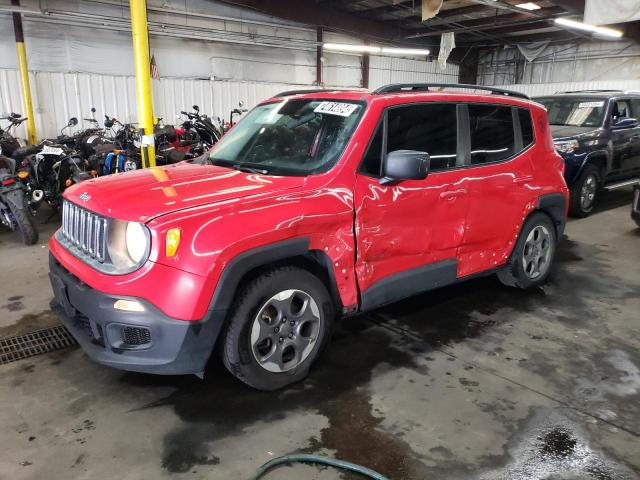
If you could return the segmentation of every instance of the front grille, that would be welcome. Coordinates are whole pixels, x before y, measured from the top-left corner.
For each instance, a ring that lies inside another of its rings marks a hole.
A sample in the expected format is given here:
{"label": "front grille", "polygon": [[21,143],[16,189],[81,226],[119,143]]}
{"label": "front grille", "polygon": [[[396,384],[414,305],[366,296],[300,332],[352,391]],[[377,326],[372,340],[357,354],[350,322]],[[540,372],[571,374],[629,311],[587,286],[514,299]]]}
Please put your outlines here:
{"label": "front grille", "polygon": [[62,224],[62,233],[65,239],[83,253],[95,259],[102,264],[105,260],[107,224],[107,219],[67,201],[63,201]]}
{"label": "front grille", "polygon": [[151,341],[151,334],[148,328],[134,327],[129,327],[127,326],[122,328],[121,334],[123,343],[128,346],[139,346],[149,344]]}

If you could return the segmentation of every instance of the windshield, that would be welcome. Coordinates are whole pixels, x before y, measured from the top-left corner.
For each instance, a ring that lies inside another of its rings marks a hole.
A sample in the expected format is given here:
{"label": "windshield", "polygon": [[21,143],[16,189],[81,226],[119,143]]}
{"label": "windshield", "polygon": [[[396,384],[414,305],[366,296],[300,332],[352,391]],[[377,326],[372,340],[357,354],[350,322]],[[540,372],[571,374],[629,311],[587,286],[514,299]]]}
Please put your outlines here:
{"label": "windshield", "polygon": [[597,127],[602,125],[605,111],[605,99],[589,97],[585,98],[569,97],[571,98],[562,97],[560,98],[540,98],[536,100],[548,109],[548,117],[550,125],[558,125],[584,127]]}
{"label": "windshield", "polygon": [[360,103],[311,99],[288,99],[258,106],[250,112],[216,144],[209,156],[209,161],[214,164],[264,174],[303,176],[328,171],[339,159],[363,112],[364,106]]}

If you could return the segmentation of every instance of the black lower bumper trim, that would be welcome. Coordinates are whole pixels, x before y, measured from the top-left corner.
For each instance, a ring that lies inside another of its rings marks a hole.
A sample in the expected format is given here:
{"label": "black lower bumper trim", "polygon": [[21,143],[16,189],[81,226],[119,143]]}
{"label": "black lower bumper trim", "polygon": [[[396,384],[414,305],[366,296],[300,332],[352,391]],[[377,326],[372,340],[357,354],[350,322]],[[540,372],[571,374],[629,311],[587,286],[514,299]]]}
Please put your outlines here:
{"label": "black lower bumper trim", "polygon": [[[140,298],[108,295],[91,288],[72,275],[50,254],[50,278],[55,297],[51,306],[86,353],[98,363],[125,370],[148,373],[174,375],[187,374],[201,374],[205,368],[223,324],[226,311],[210,311],[202,321],[189,321],[177,320],[167,316],[150,303]],[[117,299],[136,300],[144,305],[144,312],[119,311],[112,308]],[[120,333],[126,329],[147,330],[141,343],[129,346],[122,340],[130,337]]]}

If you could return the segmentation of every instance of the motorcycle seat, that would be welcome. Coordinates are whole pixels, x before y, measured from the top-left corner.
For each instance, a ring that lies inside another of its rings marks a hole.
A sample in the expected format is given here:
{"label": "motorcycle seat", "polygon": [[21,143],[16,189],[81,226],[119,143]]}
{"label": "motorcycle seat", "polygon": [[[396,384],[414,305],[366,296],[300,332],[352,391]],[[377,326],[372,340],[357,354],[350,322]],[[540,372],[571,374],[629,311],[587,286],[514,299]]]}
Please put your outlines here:
{"label": "motorcycle seat", "polygon": [[18,162],[28,155],[34,154],[41,150],[42,147],[39,145],[29,145],[31,146],[21,147],[13,151],[12,158]]}

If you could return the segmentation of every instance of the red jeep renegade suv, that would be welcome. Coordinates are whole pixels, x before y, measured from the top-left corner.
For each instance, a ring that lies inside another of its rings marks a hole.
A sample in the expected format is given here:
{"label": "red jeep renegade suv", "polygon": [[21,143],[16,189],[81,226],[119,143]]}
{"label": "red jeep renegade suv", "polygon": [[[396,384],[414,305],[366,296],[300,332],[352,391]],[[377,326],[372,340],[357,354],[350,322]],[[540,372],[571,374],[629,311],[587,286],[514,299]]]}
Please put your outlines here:
{"label": "red jeep renegade suv", "polygon": [[[119,174],[84,182],[65,191],[62,226],[50,241],[50,276],[56,300],[51,303],[84,350],[97,362],[127,370],[164,374],[202,374],[216,345],[229,372],[256,389],[275,389],[302,379],[329,339],[332,323],[338,317],[367,311],[421,292],[494,272],[505,284],[525,288],[545,282],[565,223],[568,199],[561,157],[555,152],[545,109],[516,92],[460,85],[409,84],[385,86],[373,92],[351,91],[287,91],[258,105],[216,145],[200,163],[186,163]],[[463,88],[487,90],[487,94],[461,93]]]}

